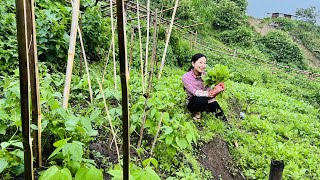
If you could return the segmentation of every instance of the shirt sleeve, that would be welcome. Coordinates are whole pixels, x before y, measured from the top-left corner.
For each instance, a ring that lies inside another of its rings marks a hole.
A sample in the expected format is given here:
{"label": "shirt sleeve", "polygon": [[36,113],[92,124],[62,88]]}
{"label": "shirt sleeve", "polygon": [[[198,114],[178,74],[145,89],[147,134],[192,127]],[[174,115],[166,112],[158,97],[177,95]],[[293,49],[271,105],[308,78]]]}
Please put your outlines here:
{"label": "shirt sleeve", "polygon": [[184,77],[182,79],[184,86],[188,92],[190,92],[193,96],[204,97],[208,97],[208,91],[198,90],[197,89],[188,78]]}

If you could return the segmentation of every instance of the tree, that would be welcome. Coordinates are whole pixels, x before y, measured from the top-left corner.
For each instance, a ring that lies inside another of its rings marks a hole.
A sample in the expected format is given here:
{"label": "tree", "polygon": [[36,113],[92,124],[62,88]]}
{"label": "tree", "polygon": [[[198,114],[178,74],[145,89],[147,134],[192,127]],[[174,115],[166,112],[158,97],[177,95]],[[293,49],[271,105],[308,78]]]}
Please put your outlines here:
{"label": "tree", "polygon": [[319,15],[316,11],[316,7],[314,6],[312,6],[308,8],[297,8],[297,10],[295,14],[304,20],[304,21],[314,24],[316,23],[317,17],[319,17]]}
{"label": "tree", "polygon": [[229,0],[222,0],[217,3],[216,4],[212,10],[212,14],[213,18],[212,24],[215,29],[222,30],[230,30],[235,29],[239,26],[245,24],[246,20],[246,17],[245,12],[242,7],[239,7],[237,3],[233,1]]}

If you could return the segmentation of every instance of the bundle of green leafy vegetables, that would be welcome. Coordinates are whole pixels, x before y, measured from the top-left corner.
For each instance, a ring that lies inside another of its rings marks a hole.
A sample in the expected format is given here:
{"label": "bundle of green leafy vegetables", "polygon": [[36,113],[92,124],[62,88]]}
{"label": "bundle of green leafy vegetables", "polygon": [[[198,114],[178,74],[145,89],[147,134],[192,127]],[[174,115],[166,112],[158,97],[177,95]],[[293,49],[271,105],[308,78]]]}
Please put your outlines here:
{"label": "bundle of green leafy vegetables", "polygon": [[216,85],[221,82],[224,82],[231,78],[233,75],[227,66],[219,64],[217,64],[212,68],[208,67],[207,70],[207,74],[202,77],[205,86],[208,86],[212,88]]}

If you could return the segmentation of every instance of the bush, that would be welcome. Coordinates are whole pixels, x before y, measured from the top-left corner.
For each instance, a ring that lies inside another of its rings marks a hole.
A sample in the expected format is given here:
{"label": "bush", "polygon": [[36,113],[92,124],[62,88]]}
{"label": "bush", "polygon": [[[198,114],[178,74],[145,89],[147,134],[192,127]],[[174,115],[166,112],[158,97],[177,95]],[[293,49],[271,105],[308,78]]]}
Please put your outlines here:
{"label": "bush", "polygon": [[254,43],[254,35],[253,30],[247,27],[242,26],[234,30],[227,30],[221,33],[220,34],[220,40],[229,45],[239,45],[245,47],[251,47]]}
{"label": "bush", "polygon": [[274,32],[269,32],[266,36],[262,37],[259,41],[261,50],[262,51],[270,55],[270,57],[278,62],[291,65],[292,66],[304,69],[305,67],[304,63],[303,62],[303,55],[297,44],[293,42],[291,38],[288,34],[281,31],[272,31]]}
{"label": "bush", "polygon": [[297,23],[293,20],[286,18],[277,18],[273,19],[274,20],[272,21],[278,24],[279,24],[279,28],[282,30],[287,31],[291,31],[297,27]]}
{"label": "bush", "polygon": [[245,11],[234,2],[229,0],[222,0],[215,4],[215,5],[212,11],[213,20],[212,23],[213,28],[220,30],[230,30],[235,29],[239,26],[245,24],[247,19],[245,13]]}

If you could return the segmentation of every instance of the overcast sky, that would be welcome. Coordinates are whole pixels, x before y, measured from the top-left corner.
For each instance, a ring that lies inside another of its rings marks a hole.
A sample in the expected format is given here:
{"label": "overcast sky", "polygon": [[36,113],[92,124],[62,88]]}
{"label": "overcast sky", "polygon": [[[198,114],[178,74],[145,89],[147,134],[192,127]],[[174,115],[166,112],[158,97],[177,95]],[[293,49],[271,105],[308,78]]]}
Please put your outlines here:
{"label": "overcast sky", "polygon": [[297,8],[307,8],[312,6],[316,7],[318,12],[320,9],[320,1],[318,0],[247,0],[248,4],[247,13],[250,17],[251,16],[258,18],[270,17],[270,15],[266,13],[276,12],[290,14],[294,15],[296,11]]}

